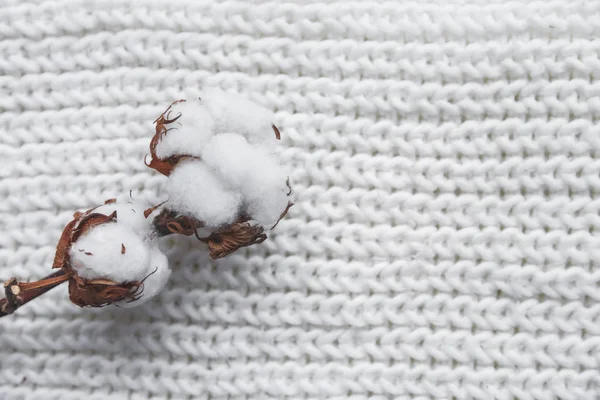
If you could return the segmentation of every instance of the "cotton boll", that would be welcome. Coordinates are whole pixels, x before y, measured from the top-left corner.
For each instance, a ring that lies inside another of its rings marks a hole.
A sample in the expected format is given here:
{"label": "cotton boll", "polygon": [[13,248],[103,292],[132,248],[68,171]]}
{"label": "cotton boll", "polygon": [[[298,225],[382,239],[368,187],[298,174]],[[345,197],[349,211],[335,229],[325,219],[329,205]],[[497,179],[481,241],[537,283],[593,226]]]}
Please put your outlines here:
{"label": "cotton boll", "polygon": [[148,271],[143,282],[143,288],[141,292],[141,296],[134,302],[120,302],[120,306],[129,308],[138,306],[145,303],[160,292],[166,284],[170,276],[171,272],[168,263],[167,257],[156,247],[150,249],[150,260],[148,266]]}
{"label": "cotton boll", "polygon": [[120,225],[132,230],[138,235],[147,238],[153,233],[152,218],[150,215],[147,219],[144,215],[144,212],[148,207],[142,203],[136,202],[127,203],[112,203],[103,205],[95,209],[93,212],[108,215],[115,211],[117,212],[116,222]]}
{"label": "cotton boll", "polygon": [[170,110],[164,115],[168,119],[173,119],[180,116],[177,120],[170,124],[165,125],[168,130],[161,138],[156,148],[156,153],[159,158],[166,158],[175,155],[183,155],[200,156],[202,150],[206,142],[213,136],[215,128],[215,123],[208,109],[201,104],[199,100],[190,100],[181,102],[172,105]]}
{"label": "cotton boll", "polygon": [[261,144],[269,146],[274,146],[276,139],[272,126],[273,116],[272,112],[256,103],[240,95],[231,93],[225,92],[217,88],[211,88],[204,91],[201,97],[202,102],[212,115],[216,124],[215,128],[217,133],[235,132],[241,134],[252,144]]}
{"label": "cotton boll", "polygon": [[150,257],[150,249],[143,239],[131,230],[117,223],[110,222],[93,228],[77,240],[70,249],[70,257],[72,265],[80,277],[87,279],[108,279],[119,283],[135,281],[141,281],[147,274]]}
{"label": "cotton boll", "polygon": [[228,189],[207,166],[196,160],[182,161],[172,172],[167,183],[167,190],[170,196],[168,203],[168,207],[183,214],[191,216],[205,222],[207,227],[217,227],[230,224],[236,220],[241,202],[241,195]]}

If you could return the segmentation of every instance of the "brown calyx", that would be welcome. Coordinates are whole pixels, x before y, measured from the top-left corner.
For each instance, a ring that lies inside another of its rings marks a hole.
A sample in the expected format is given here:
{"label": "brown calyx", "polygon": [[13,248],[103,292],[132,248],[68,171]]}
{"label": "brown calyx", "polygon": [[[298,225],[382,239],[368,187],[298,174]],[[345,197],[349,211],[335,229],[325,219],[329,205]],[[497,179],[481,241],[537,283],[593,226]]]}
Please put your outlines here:
{"label": "brown calyx", "polygon": [[128,282],[120,284],[110,280],[99,279],[89,280],[79,277],[76,273],[69,278],[69,292],[70,300],[75,304],[81,307],[102,307],[112,303],[121,301],[130,302],[137,300],[141,295],[142,282]]}
{"label": "brown calyx", "polygon": [[155,134],[152,139],[149,146],[151,159],[149,163],[144,158],[144,163],[151,168],[168,177],[178,163],[184,159],[197,159],[197,157],[189,155],[175,155],[161,159],[156,153],[156,148],[163,136],[167,134],[170,129],[167,129],[166,125],[176,122],[181,116],[181,114],[171,118],[171,107],[176,104],[181,102],[185,102],[187,100],[182,99],[174,102],[154,121],[155,125]]}
{"label": "brown calyx", "polygon": [[[163,209],[160,214],[155,217],[153,223],[156,230],[159,236],[166,236],[172,234],[181,234],[187,236],[195,235],[198,240],[208,245],[210,258],[216,259],[224,257],[238,250],[239,248],[261,243],[268,237],[261,226],[250,223],[250,218],[244,214],[234,223],[221,228],[205,237],[199,237],[197,229],[205,226],[204,222],[176,212],[168,209]],[[288,202],[287,206],[271,229],[274,229],[282,218],[284,218],[288,211],[293,206],[293,202]]]}
{"label": "brown calyx", "polygon": [[[135,301],[140,295],[139,291],[143,283],[138,281],[119,283],[108,280],[91,280],[80,277],[72,266],[70,256],[70,250],[73,244],[85,233],[97,226],[116,221],[117,215],[116,211],[108,215],[93,212],[97,207],[82,213],[76,212],[72,221],[67,224],[58,243],[52,268],[60,268],[68,279],[69,285],[69,294],[72,302],[80,306],[101,307],[108,304],[121,301]],[[92,252],[87,255],[93,256]]]}
{"label": "brown calyx", "polygon": [[206,243],[209,249],[209,254],[212,259],[218,259],[226,256],[238,250],[239,248],[261,243],[268,238],[261,226],[251,224],[246,220],[241,220],[212,233],[208,236],[203,238],[199,238],[202,242]]}
{"label": "brown calyx", "polygon": [[197,229],[205,226],[204,222],[168,209],[163,209],[160,214],[155,217],[153,223],[159,236],[166,236],[170,234],[181,234],[187,236],[195,235],[199,238],[197,234]]}
{"label": "brown calyx", "polygon": [[221,258],[233,252],[242,247],[263,242],[267,237],[262,227],[250,224],[247,217],[242,217],[236,222],[230,225],[224,227],[206,237],[200,237],[197,232],[197,229],[205,226],[204,222],[176,212],[168,209],[163,209],[159,215],[154,218],[154,226],[160,236],[165,236],[171,234],[181,234],[187,236],[195,235],[197,239],[208,245],[210,257],[214,259]]}

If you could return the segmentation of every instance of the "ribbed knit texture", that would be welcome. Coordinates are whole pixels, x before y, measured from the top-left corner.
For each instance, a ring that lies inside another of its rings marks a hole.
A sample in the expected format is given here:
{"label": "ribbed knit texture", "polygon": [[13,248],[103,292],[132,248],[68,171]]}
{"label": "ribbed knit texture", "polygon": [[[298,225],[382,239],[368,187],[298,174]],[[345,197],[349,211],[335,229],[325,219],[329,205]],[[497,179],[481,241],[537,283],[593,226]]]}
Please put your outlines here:
{"label": "ribbed knit texture", "polygon": [[0,321],[0,399],[109,399],[449,399],[596,400],[600,393],[600,1],[380,2],[305,2],[85,1],[39,1],[3,0],[0,17],[0,281],[13,276],[33,280],[49,273],[57,238],[75,210],[90,208],[112,197],[130,195],[156,203],[164,199],[164,178],[143,165],[155,119],[173,99],[199,96],[203,85],[215,85],[244,94],[273,110],[283,137],[279,149],[283,162],[292,169],[297,203],[266,242],[216,262],[209,261],[204,245],[191,238],[170,238],[163,243],[175,272],[158,299],[138,309],[79,309],[68,301],[66,287],[60,287]]}

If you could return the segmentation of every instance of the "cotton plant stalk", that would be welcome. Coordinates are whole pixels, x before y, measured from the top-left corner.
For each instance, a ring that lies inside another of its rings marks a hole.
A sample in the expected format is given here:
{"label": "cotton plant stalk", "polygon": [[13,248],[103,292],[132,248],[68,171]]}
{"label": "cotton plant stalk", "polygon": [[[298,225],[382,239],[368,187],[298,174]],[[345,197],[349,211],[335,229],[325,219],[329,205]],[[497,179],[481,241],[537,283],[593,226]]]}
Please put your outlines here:
{"label": "cotton plant stalk", "polygon": [[167,258],[159,247],[159,238],[171,234],[194,236],[208,247],[210,257],[216,259],[227,256],[240,248],[266,241],[268,231],[274,229],[292,205],[292,191],[287,172],[281,167],[275,152],[275,142],[281,138],[280,130],[273,124],[273,114],[263,107],[241,96],[216,89],[207,89],[199,99],[174,101],[155,121],[155,133],[150,142],[150,160],[145,162],[147,166],[168,177],[163,193],[166,200],[152,207],[133,201],[119,203],[110,198],[104,204],[83,212],[77,212],[65,227],[57,245],[52,267],[57,271],[38,281],[23,283],[13,277],[4,283],[5,298],[0,300],[0,317],[11,314],[23,305],[67,281],[70,300],[79,307],[103,307],[109,305],[133,307],[143,304],[161,292],[171,273]]}

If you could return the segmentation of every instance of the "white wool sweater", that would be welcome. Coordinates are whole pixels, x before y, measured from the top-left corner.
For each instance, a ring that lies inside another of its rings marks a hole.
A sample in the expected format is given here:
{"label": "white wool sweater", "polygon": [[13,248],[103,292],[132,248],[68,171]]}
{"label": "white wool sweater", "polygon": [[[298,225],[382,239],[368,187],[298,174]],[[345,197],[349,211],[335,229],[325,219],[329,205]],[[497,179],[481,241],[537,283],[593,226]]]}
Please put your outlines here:
{"label": "white wool sweater", "polygon": [[436,399],[598,400],[600,385],[600,2],[592,0],[506,1],[276,1],[117,1],[3,0],[0,9],[0,277],[38,278],[49,273],[56,241],[75,209],[88,209],[112,197],[160,203],[166,179],[143,165],[155,119],[172,100],[197,97],[208,85],[238,92],[271,110],[283,136],[276,151],[292,175],[297,203],[265,242],[214,262],[195,238],[170,238],[162,242],[173,270],[169,283],[154,300],[136,309],[80,309],[69,302],[66,287],[60,287],[0,321],[0,400],[243,399]]}

